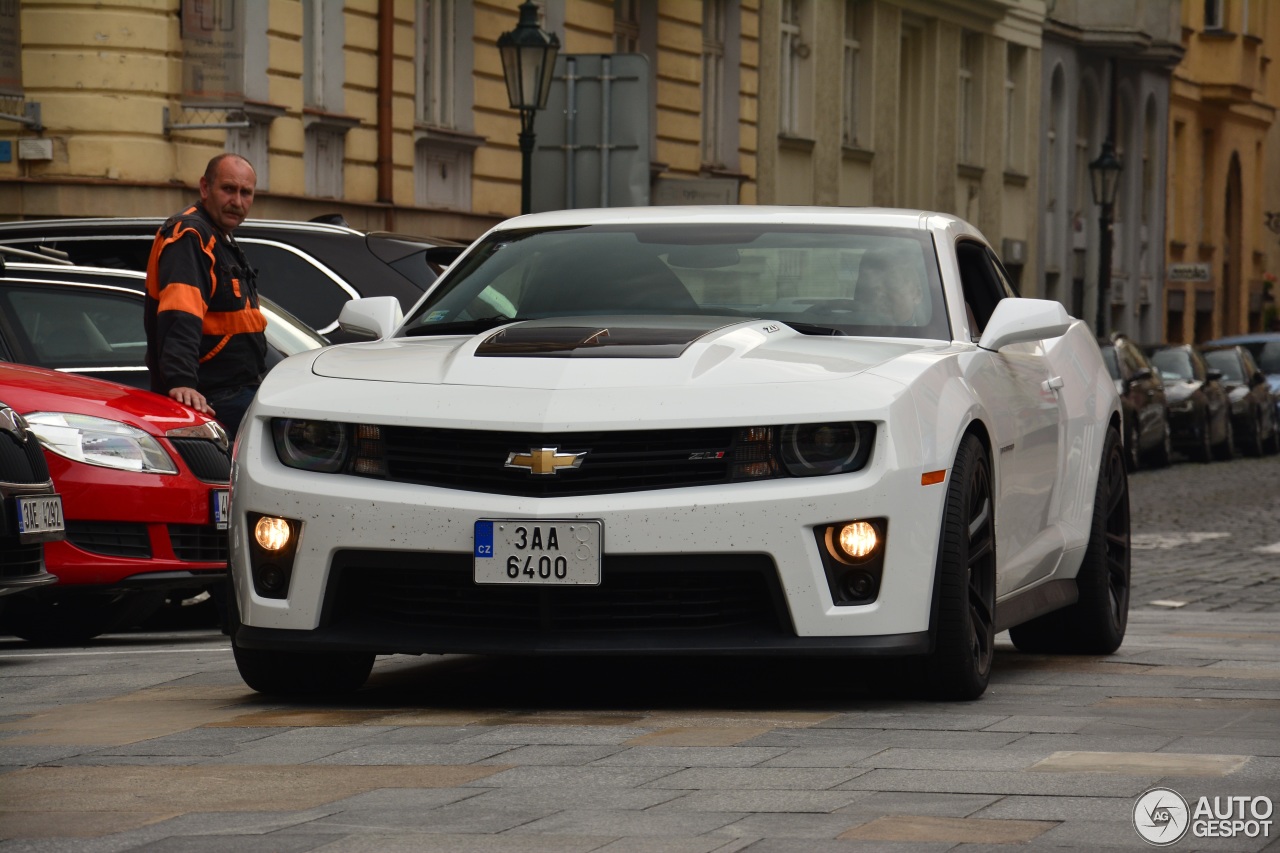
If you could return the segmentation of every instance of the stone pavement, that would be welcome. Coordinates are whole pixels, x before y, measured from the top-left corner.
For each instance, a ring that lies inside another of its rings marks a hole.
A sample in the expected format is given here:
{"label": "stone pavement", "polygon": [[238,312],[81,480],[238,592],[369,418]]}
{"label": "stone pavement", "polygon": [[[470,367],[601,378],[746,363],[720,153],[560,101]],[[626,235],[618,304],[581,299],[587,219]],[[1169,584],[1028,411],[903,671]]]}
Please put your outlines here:
{"label": "stone pavement", "polygon": [[[1038,849],[1148,849],[1132,823],[1138,796],[1159,785],[1178,793],[1194,811],[1200,798],[1244,797],[1256,809],[1280,801],[1280,608],[1275,607],[1278,555],[1262,550],[1280,540],[1280,457],[1138,473],[1133,479],[1137,541],[1132,619],[1126,643],[1114,656],[1073,658],[1018,654],[1002,635],[990,690],[972,704],[918,700],[893,668],[831,660],[554,660],[396,657],[380,660],[368,688],[342,704],[299,704],[265,700],[242,687],[223,638],[213,632],[113,636],[84,649],[39,649],[0,637],[0,851],[189,851],[554,853],[797,853]],[[1265,834],[1182,838],[1174,850],[1280,851],[1280,813]]]}

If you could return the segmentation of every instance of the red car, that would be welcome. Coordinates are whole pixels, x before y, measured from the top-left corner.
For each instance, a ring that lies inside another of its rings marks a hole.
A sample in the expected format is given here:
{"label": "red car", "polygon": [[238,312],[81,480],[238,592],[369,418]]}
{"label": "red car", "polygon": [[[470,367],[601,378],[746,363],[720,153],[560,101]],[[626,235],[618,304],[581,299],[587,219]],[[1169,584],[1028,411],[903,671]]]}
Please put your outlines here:
{"label": "red car", "polygon": [[218,423],[165,397],[123,385],[26,365],[0,363],[0,397],[24,418],[41,443],[56,490],[62,497],[67,539],[45,544],[45,564],[60,583],[9,597],[0,619],[0,631],[43,643],[75,643],[136,622],[177,594],[196,596],[225,582],[227,559],[226,517],[230,464],[226,433]]}

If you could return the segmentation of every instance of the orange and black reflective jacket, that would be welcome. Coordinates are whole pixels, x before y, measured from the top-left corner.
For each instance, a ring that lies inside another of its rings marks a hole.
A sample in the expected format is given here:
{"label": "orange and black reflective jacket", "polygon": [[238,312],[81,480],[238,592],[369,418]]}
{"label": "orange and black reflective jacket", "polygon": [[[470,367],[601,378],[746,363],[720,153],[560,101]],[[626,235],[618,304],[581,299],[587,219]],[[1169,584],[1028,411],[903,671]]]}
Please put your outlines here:
{"label": "orange and black reflective jacket", "polygon": [[147,340],[146,362],[150,372],[152,390],[165,395],[174,387],[194,387],[207,397],[210,392],[257,384],[265,372],[266,320],[260,311],[254,273],[238,244],[215,225],[201,205],[197,204],[167,220],[156,235],[148,262],[144,322]]}

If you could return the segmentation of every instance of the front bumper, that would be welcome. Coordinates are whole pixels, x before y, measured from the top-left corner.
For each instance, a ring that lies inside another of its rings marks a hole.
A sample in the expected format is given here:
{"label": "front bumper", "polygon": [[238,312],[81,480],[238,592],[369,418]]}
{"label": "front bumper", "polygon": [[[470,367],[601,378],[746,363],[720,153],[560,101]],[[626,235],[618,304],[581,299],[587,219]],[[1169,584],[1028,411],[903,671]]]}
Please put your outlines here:
{"label": "front bumper", "polygon": [[[306,650],[357,650],[381,653],[802,653],[915,654],[927,651],[939,522],[947,485],[920,486],[920,470],[887,467],[891,452],[876,453],[866,469],[846,475],[575,497],[539,498],[516,497],[300,471],[281,466],[268,437],[246,442],[242,436],[233,487],[231,566],[241,624],[235,640],[246,647]],[[480,518],[597,519],[604,525],[600,587],[485,587],[472,581],[473,527]],[[889,519],[883,572],[877,598],[867,605],[835,604],[814,530],[828,523],[874,517]],[[250,573],[249,514],[275,514],[302,523],[284,598],[259,596]]]}

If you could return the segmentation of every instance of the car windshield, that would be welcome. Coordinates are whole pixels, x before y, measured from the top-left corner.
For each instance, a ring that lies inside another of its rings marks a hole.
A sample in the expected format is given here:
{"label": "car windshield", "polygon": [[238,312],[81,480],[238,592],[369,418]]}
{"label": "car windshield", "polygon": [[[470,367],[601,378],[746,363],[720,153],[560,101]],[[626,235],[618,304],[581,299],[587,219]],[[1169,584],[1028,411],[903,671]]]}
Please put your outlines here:
{"label": "car windshield", "polygon": [[1234,383],[1241,383],[1245,381],[1239,357],[1233,350],[1219,350],[1204,352],[1205,359],[1208,365],[1221,371],[1225,380]]}
{"label": "car windshield", "polygon": [[950,339],[937,263],[929,235],[905,229],[734,224],[645,225],[641,223],[493,233],[462,260],[418,306],[402,328],[401,336],[474,333],[515,320],[607,315],[720,316],[778,320],[806,333],[830,335],[873,335],[937,339]]}
{"label": "car windshield", "polygon": [[1160,372],[1162,379],[1175,380],[1192,380],[1196,379],[1194,369],[1189,354],[1183,350],[1170,349],[1155,352],[1151,358],[1152,365]]}
{"label": "car windshield", "polygon": [[1252,342],[1241,344],[1251,352],[1261,371],[1268,374],[1280,374],[1280,340],[1274,341]]}

